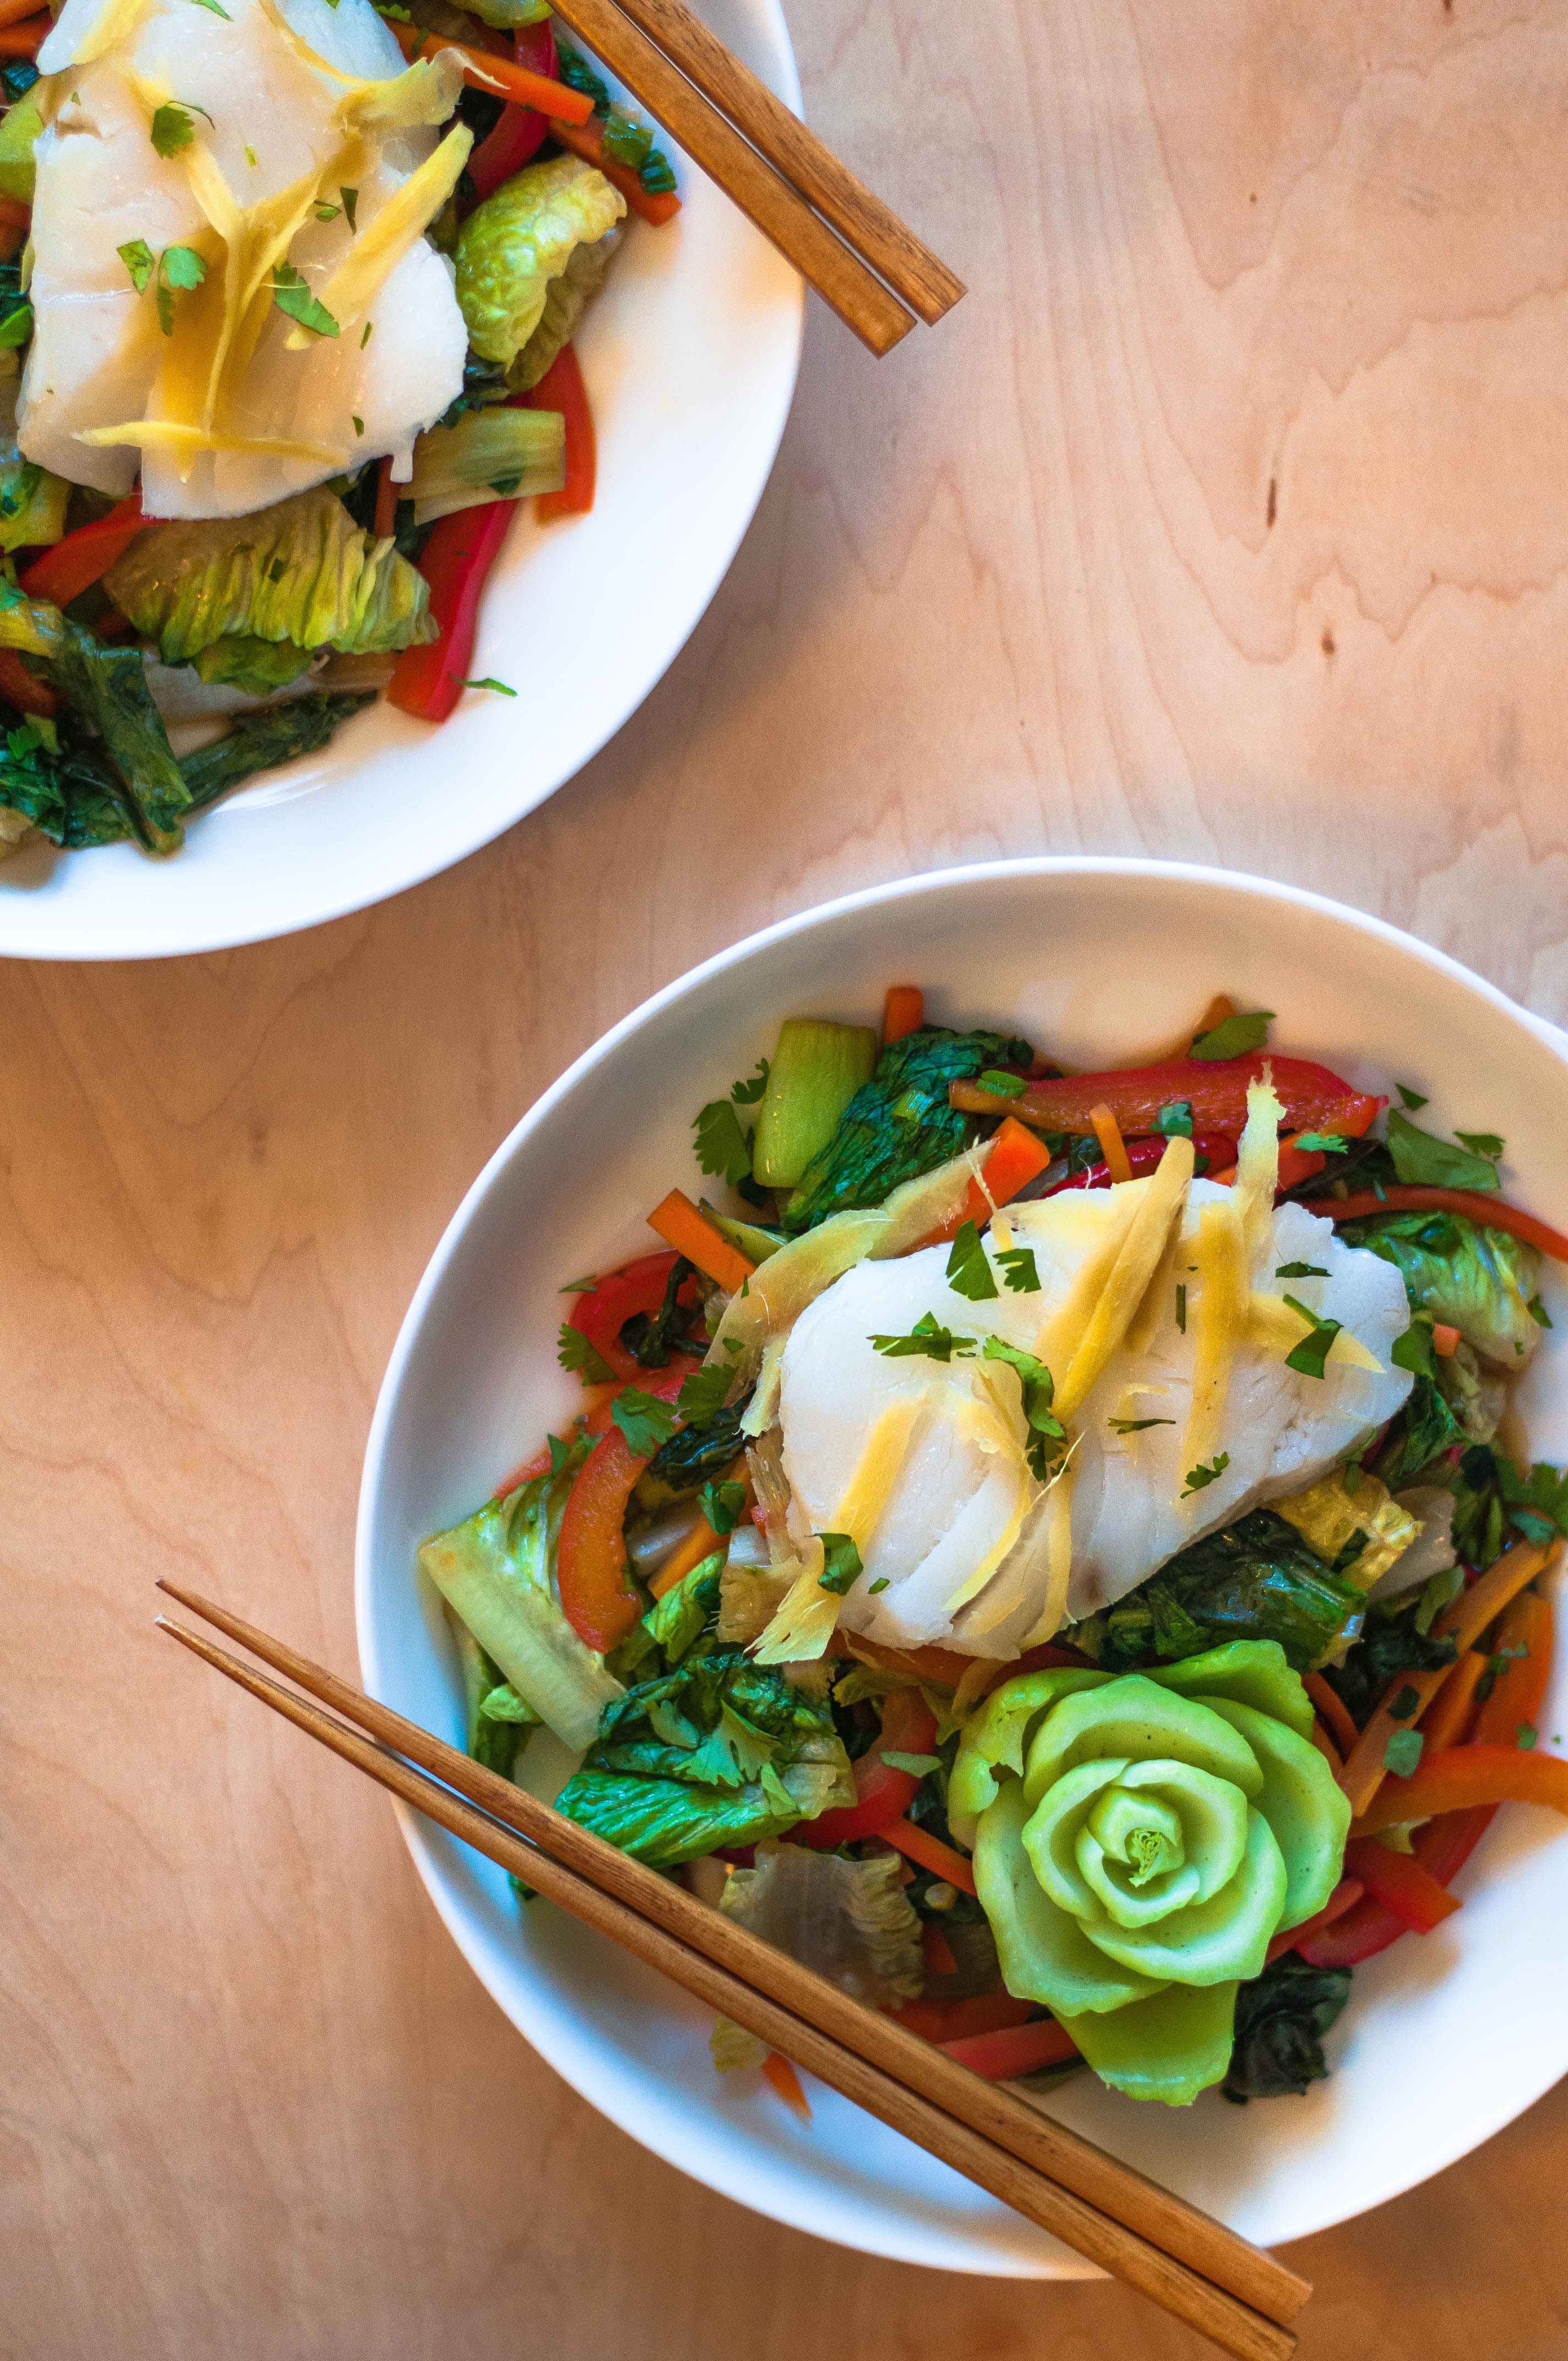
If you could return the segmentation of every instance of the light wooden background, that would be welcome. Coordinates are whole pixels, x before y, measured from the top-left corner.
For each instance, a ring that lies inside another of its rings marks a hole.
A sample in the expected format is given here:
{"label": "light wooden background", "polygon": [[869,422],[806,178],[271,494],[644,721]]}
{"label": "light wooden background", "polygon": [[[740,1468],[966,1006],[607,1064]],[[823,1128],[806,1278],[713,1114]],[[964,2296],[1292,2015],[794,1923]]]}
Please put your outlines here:
{"label": "light wooden background", "polygon": [[[460,1191],[532,1096],[608,1024],[690,963],[774,917],[871,880],[1002,853],[1084,848],[1208,859],[1310,884],[1414,928],[1553,1017],[1568,1015],[1568,0],[819,0],[794,10],[813,119],[940,247],[973,289],[955,317],[877,366],[818,313],[780,466],[732,574],[674,671],[607,752],[539,815],[457,871],[370,915],[257,950],[157,967],[7,969],[0,978],[0,2356],[14,2361],[437,2361],[460,2353],[584,2361],[783,2361],[842,2351],[874,2361],[1195,2356],[1197,2343],[1112,2289],[957,2280],[861,2259],[759,2221],[648,2158],[566,2092],[496,2013],[437,1925],[379,1800],[153,1636],[151,1580],[167,1568],[351,1667],[350,1551],[359,1456],[378,1378],[405,1301]],[[1568,2100],[1559,2092],[1465,2165],[1292,2257],[1318,2281],[1307,2356],[1568,2356],[1561,2227]]]}

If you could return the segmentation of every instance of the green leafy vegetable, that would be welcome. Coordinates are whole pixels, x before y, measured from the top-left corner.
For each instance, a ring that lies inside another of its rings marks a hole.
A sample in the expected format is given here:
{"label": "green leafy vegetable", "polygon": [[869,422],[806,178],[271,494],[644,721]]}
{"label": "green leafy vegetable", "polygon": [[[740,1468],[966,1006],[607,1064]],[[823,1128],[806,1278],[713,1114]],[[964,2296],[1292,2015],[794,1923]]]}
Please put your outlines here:
{"label": "green leafy vegetable", "polygon": [[670,1364],[673,1344],[681,1342],[679,1328],[682,1316],[679,1299],[685,1282],[692,1277],[694,1267],[683,1257],[677,1256],[671,1265],[661,1304],[655,1312],[637,1312],[621,1324],[620,1342],[641,1367],[663,1369]]}
{"label": "green leafy vegetable", "polygon": [[1472,1444],[1464,1454],[1450,1482],[1454,1494],[1453,1537],[1455,1548],[1465,1563],[1483,1569],[1494,1561],[1515,1533],[1541,1545],[1550,1545],[1559,1535],[1568,1533],[1568,1473],[1548,1463],[1536,1463],[1523,1473],[1512,1461],[1484,1444]]}
{"label": "green leafy vegetable", "polygon": [[1186,1498],[1215,1482],[1230,1464],[1229,1454],[1221,1453],[1210,1463],[1201,1463],[1186,1474],[1184,1492],[1179,1497]]}
{"label": "green leafy vegetable", "polygon": [[207,265],[194,248],[182,245],[173,245],[164,250],[159,258],[155,287],[157,313],[161,331],[166,337],[172,334],[176,293],[192,291],[204,283]]}
{"label": "green leafy vegetable", "polygon": [[1321,1379],[1324,1378],[1326,1358],[1335,1336],[1340,1334],[1343,1323],[1321,1317],[1293,1296],[1287,1294],[1283,1300],[1293,1310],[1311,1323],[1310,1333],[1286,1357],[1285,1365],[1299,1373]]}
{"label": "green leafy vegetable", "polygon": [[0,320],[0,348],[16,349],[27,342],[32,335],[33,316],[31,303],[24,298]]}
{"label": "green leafy vegetable", "polygon": [[1343,1664],[1325,1666],[1324,1676],[1343,1700],[1358,1728],[1365,1727],[1397,1675],[1403,1672],[1434,1669],[1454,1662],[1456,1650],[1453,1638],[1434,1639],[1416,1629],[1413,1599],[1394,1616],[1370,1615],[1363,1633],[1347,1651]]}
{"label": "green leafy vegetable", "polygon": [[745,1445],[746,1439],[740,1430],[744,1402],[718,1411],[709,1422],[684,1425],[658,1452],[639,1480],[637,1495],[640,1505],[651,1512],[674,1499],[690,1497],[706,1483],[720,1479]]}
{"label": "green leafy vegetable", "polygon": [[816,1156],[832,1137],[847,1107],[872,1076],[878,1058],[877,1037],[872,1028],[822,1018],[786,1018],[780,1027],[757,1122],[753,1160],[757,1180],[774,1190],[794,1189]]}
{"label": "green leafy vegetable", "polygon": [[963,1358],[974,1355],[976,1340],[941,1327],[931,1312],[920,1316],[907,1335],[873,1335],[869,1339],[878,1352],[888,1357],[927,1357],[948,1365],[954,1357]]}
{"label": "green leafy vegetable", "polygon": [[1504,1151],[1505,1142],[1499,1136],[1487,1133],[1471,1133],[1456,1132],[1455,1136],[1465,1148],[1485,1158],[1494,1159],[1500,1158]]}
{"label": "green leafy vegetable", "polygon": [[675,1432],[676,1413],[667,1402],[630,1385],[616,1395],[610,1405],[610,1415],[635,1456],[651,1459]]}
{"label": "green leafy vegetable", "polygon": [[953,1290],[972,1302],[997,1299],[999,1291],[975,1223],[967,1219],[961,1225],[953,1243],[946,1270],[947,1279]]}
{"label": "green leafy vegetable", "polygon": [[313,334],[327,337],[336,337],[340,332],[339,324],[331,312],[323,305],[295,266],[280,259],[274,265],[271,290],[277,308]]}
{"label": "green leafy vegetable", "polygon": [[1510,1367],[1534,1351],[1539,1339],[1530,1304],[1540,1268],[1539,1251],[1508,1233],[1455,1213],[1435,1210],[1374,1216],[1344,1225],[1341,1235],[1347,1243],[1367,1248],[1399,1269],[1412,1310],[1457,1328],[1465,1341],[1485,1356]]}
{"label": "green leafy vegetable", "polygon": [[1440,1139],[1412,1124],[1405,1115],[1395,1109],[1388,1115],[1387,1144],[1398,1180],[1406,1185],[1425,1185],[1474,1190],[1495,1190],[1500,1185],[1497,1171],[1489,1159]]}
{"label": "green leafy vegetable", "polygon": [[350,653],[397,650],[440,636],[430,617],[428,587],[409,561],[357,527],[340,500],[323,486],[256,512],[240,540],[230,519],[159,524],[141,533],[104,577],[104,590],[142,635],[158,640],[164,663],[184,663],[228,633]]}
{"label": "green leafy vegetable", "polygon": [[1195,1038],[1188,1053],[1190,1059],[1202,1062],[1223,1061],[1246,1055],[1265,1046],[1274,1012],[1258,1011],[1234,1014],[1223,1019],[1219,1026]]}
{"label": "green leafy vegetable", "polygon": [[851,1098],[831,1138],[805,1171],[785,1209],[783,1226],[793,1235],[813,1228],[835,1213],[883,1203],[894,1188],[956,1157],[974,1135],[973,1123],[948,1104],[948,1085],[992,1067],[1030,1064],[1033,1053],[1027,1042],[986,1032],[963,1034],[922,1027],[883,1050],[871,1080]]}
{"label": "green leafy vegetable", "polygon": [[604,1711],[599,1733],[580,1769],[556,1799],[556,1808],[635,1857],[668,1868],[721,1847],[740,1847],[775,1837],[838,1800],[853,1800],[853,1782],[828,1703],[815,1701],[772,1669],[754,1664],[740,1648],[714,1647],[687,1656],[672,1674],[635,1686]]}
{"label": "green leafy vegetable", "polygon": [[156,258],[145,239],[137,239],[122,245],[116,249],[138,294],[144,291],[156,267]]}
{"label": "green leafy vegetable", "polygon": [[1321,2039],[1342,2012],[1351,1990],[1352,1973],[1348,1968],[1316,1969],[1293,1951],[1287,1951],[1255,1979],[1243,1982],[1237,1992],[1234,2048],[1223,2089],[1225,2098],[1243,2105],[1252,2099],[1304,2094],[1311,2082],[1328,2074]]}
{"label": "green leafy vegetable", "polygon": [[457,684],[461,687],[495,692],[508,697],[515,697],[518,693],[515,688],[491,676],[485,676],[477,678],[459,680]]}
{"label": "green leafy vegetable", "polygon": [[20,103],[10,104],[0,124],[0,193],[16,203],[30,206],[34,200],[36,182],[35,145],[44,125],[38,101],[29,83],[25,95],[16,91],[12,79],[19,67],[31,71],[33,82],[38,79],[30,60],[8,60],[3,71],[8,97]]}
{"label": "green leafy vegetable", "polygon": [[1272,1510],[1260,1509],[1187,1547],[1094,1623],[1100,1664],[1109,1670],[1124,1670],[1152,1655],[1176,1659],[1233,1639],[1278,1642],[1293,1668],[1302,1671],[1321,1662],[1362,1613],[1365,1602],[1358,1587],[1325,1567],[1297,1530]]}
{"label": "green leafy vegetable", "polygon": [[356,233],[356,209],[359,192],[357,188],[343,186],[338,190],[342,206],[351,235]]}
{"label": "green leafy vegetable", "polygon": [[1012,1292],[1029,1293],[1042,1291],[1034,1250],[1025,1247],[1014,1247],[998,1251],[995,1259],[1003,1271],[1007,1290]]}
{"label": "green leafy vegetable", "polygon": [[543,313],[524,346],[505,371],[505,385],[515,390],[530,390],[542,381],[564,347],[574,339],[586,311],[603,288],[625,232],[618,225],[592,242],[574,246],[564,269],[547,281]]}
{"label": "green leafy vegetable", "polygon": [[145,668],[137,648],[107,646],[48,602],[30,600],[8,586],[0,585],[0,645],[42,659],[46,675],[70,705],[74,719],[96,730],[123,790],[122,808],[133,832],[148,850],[164,853],[177,849],[192,798],[148,686]]}
{"label": "green leafy vegetable", "polygon": [[249,776],[320,750],[341,723],[376,700],[373,690],[350,693],[315,692],[266,710],[235,716],[225,736],[181,760],[180,768],[191,796],[192,810],[206,806]]}
{"label": "green leafy vegetable", "polygon": [[559,1332],[557,1356],[560,1366],[568,1372],[577,1374],[586,1386],[609,1381],[615,1372],[583,1332],[569,1323],[563,1323]]}
{"label": "green leafy vegetable", "polygon": [[663,1653],[670,1669],[685,1659],[718,1610],[724,1558],[722,1553],[716,1553],[698,1564],[656,1602],[642,1620],[643,1629]]}
{"label": "green leafy vegetable", "polygon": [[1429,1101],[1427,1096],[1413,1091],[1402,1083],[1397,1083],[1397,1087],[1404,1108],[1408,1112],[1414,1112],[1427,1104]]}
{"label": "green leafy vegetable", "polygon": [[473,210],[459,231],[455,256],[457,298],[474,349],[482,358],[509,367],[530,340],[543,316],[549,281],[563,272],[576,246],[601,239],[626,213],[625,201],[600,171],[574,155],[565,154],[545,162],[526,165]]}
{"label": "green leafy vegetable", "polygon": [[412,475],[405,495],[413,501],[415,523],[423,526],[466,507],[489,504],[497,498],[528,497],[562,489],[565,476],[564,416],[557,411],[484,407],[467,409],[451,424],[444,421],[417,438],[414,447]]}
{"label": "green leafy vegetable", "polygon": [[211,125],[213,119],[205,109],[188,102],[183,104],[167,103],[159,106],[153,113],[150,126],[150,139],[155,150],[161,158],[170,159],[190,146],[193,137],[192,110],[203,115]]}
{"label": "green leafy vegetable", "polygon": [[21,456],[10,434],[0,439],[0,550],[7,551],[54,544],[65,532],[67,506],[72,488],[64,478]]}

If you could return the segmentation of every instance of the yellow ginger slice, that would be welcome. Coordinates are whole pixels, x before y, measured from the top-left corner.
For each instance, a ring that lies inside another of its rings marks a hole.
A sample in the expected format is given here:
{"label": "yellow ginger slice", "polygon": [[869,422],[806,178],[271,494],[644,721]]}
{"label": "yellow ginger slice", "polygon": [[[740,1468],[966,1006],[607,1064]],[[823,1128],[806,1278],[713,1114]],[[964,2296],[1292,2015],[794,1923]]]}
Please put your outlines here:
{"label": "yellow ginger slice", "polygon": [[1192,1392],[1181,1454],[1182,1468],[1192,1470],[1215,1457],[1236,1344],[1245,1331],[1249,1288],[1242,1222],[1234,1196],[1229,1201],[1207,1202],[1201,1207],[1193,1255],[1199,1275],[1198,1297],[1188,1316],[1196,1325]]}
{"label": "yellow ginger slice", "polygon": [[1045,1350],[1039,1356],[1057,1378],[1053,1409],[1062,1421],[1070,1418],[1091,1390],[1123,1341],[1149,1289],[1183,1209],[1193,1172],[1194,1152],[1190,1138],[1172,1138],[1134,1213],[1075,1350],[1059,1376]]}

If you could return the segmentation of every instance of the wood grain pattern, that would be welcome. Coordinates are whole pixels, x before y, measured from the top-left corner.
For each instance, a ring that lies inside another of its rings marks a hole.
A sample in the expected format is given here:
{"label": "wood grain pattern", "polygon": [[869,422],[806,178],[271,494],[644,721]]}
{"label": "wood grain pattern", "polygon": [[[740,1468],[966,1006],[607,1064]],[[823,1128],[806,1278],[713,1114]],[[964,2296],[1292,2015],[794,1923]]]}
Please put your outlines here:
{"label": "wood grain pattern", "polygon": [[[439,2361],[461,2347],[580,2361],[782,2361],[832,2349],[883,2361],[1188,2359],[1199,2348],[1112,2290],[947,2279],[866,2260],[765,2224],[654,2162],[565,2091],[492,2009],[434,1919],[381,1802],[238,1698],[203,1690],[150,1624],[158,1573],[236,1601],[325,1662],[353,1666],[349,1574],[357,1466],[377,1380],[422,1265],[477,1164],[554,1073],[645,993],[755,925],[871,879],[998,853],[1080,848],[1214,860],[1315,886],[1416,928],[1552,1017],[1568,1016],[1568,184],[1561,167],[1568,6],[1512,0],[1002,0],[959,17],[932,0],[826,0],[794,13],[814,126],[966,279],[968,300],[882,365],[817,315],[780,467],[729,581],[671,675],[618,741],[544,810],[460,870],[369,916],[257,950],[161,967],[0,972],[0,2356],[29,2361]],[[1559,2250],[1568,2100],[1560,2090],[1464,2165],[1289,2257],[1317,2285],[1300,2346],[1308,2359],[1562,2361],[1568,2326]]]}

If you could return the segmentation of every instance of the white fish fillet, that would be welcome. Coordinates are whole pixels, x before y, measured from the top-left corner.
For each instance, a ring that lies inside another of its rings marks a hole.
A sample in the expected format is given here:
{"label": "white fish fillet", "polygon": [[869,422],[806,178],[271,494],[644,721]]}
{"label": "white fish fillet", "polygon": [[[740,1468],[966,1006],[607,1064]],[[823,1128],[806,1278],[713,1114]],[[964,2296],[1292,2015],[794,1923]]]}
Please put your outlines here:
{"label": "white fish fillet", "polygon": [[[101,0],[71,0],[38,55],[46,73],[61,68],[56,117],[37,141],[38,184],[32,226],[34,330],[18,412],[18,444],[26,456],[58,474],[124,497],[141,466],[146,512],[174,518],[239,515],[269,505],[370,457],[390,453],[399,481],[410,477],[413,437],[440,416],[459,390],[467,343],[450,263],[422,236],[389,272],[370,309],[375,330],[313,338],[303,353],[285,349],[294,323],[273,307],[230,422],[240,434],[310,443],[331,456],[313,460],[244,452],[200,453],[184,480],[170,452],[83,445],[81,431],[144,420],[165,349],[151,296],[138,297],[117,248],[139,238],[156,254],[201,232],[205,221],[180,158],[160,159],[150,143],[148,110],[122,69],[214,119],[192,118],[236,202],[244,207],[291,184],[341,146],[332,117],[341,88],[294,56],[256,0],[226,0],[228,20],[192,0],[150,0],[128,38],[94,63],[69,65],[99,15]],[[280,13],[320,56],[352,76],[381,80],[404,70],[400,50],[367,0],[280,0]],[[370,140],[356,210],[358,236],[435,143],[436,132],[422,128]],[[291,247],[291,260],[316,289],[350,250],[351,232],[342,211],[327,224],[310,218]]]}
{"label": "white fish fillet", "polygon": [[[887,1644],[907,1647],[935,1641],[972,1655],[1004,1658],[1017,1653],[1045,1607],[1046,1572],[1035,1515],[987,1587],[955,1617],[947,1601],[1002,1536],[1014,1493],[998,1464],[965,1429],[975,1364],[882,1356],[869,1343],[871,1334],[905,1334],[927,1311],[946,1328],[1030,1348],[1114,1213],[1119,1191],[1072,1191],[1009,1211],[1016,1243],[1034,1248],[1042,1292],[972,1303],[946,1284],[946,1246],[851,1268],[799,1317],[784,1353],[780,1413],[785,1473],[813,1529],[829,1530],[881,1412],[900,1394],[923,1400],[889,1502],[861,1554],[865,1572],[845,1600],[843,1623]],[[1238,1343],[1220,1433],[1230,1462],[1219,1478],[1184,1501],[1183,1446],[1201,1306],[1201,1281],[1190,1274],[1186,1333],[1170,1311],[1136,1360],[1124,1345],[1076,1413],[1069,1615],[1076,1620],[1118,1599],[1186,1544],[1265,1501],[1298,1490],[1333,1466],[1403,1403],[1413,1380],[1387,1359],[1409,1319],[1401,1275],[1372,1253],[1339,1243],[1331,1224],[1294,1203],[1278,1208],[1253,1277],[1259,1289],[1289,1293],[1353,1333],[1384,1365],[1381,1376],[1332,1364],[1321,1380],[1297,1374],[1262,1347]],[[1201,1180],[1192,1185],[1182,1236],[1195,1234],[1200,1205],[1230,1194]],[[1321,1266],[1328,1278],[1277,1280],[1274,1270],[1287,1261]],[[1170,1419],[1135,1435],[1113,1433],[1111,1417]]]}

